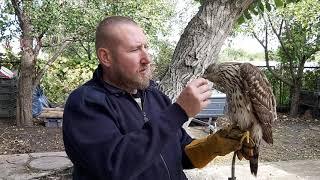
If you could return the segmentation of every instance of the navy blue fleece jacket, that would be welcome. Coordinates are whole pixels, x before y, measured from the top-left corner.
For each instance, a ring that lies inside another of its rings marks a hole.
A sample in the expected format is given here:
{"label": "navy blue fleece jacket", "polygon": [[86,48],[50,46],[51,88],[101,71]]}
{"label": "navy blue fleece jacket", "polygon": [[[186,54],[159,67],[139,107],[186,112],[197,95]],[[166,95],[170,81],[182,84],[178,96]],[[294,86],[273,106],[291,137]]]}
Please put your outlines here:
{"label": "navy blue fleece jacket", "polygon": [[137,93],[142,98],[143,110],[141,110],[138,104],[131,95],[102,81],[102,70],[100,66],[94,73],[93,78],[70,94],[65,107],[63,121],[63,136],[66,153],[74,164],[73,179],[136,180],[183,180],[187,179],[183,171],[184,168],[192,168],[192,165],[184,152],[184,147],[192,141],[192,140],[182,128],[182,124],[187,121],[188,117],[178,104],[171,104],[170,99],[152,85],[146,89]]}

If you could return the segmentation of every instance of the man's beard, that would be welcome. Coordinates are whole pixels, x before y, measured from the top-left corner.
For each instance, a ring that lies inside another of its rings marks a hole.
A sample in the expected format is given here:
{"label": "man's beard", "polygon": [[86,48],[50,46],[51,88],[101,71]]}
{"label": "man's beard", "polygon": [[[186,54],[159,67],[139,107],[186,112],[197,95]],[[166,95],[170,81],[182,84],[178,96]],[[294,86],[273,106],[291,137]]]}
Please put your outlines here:
{"label": "man's beard", "polygon": [[152,78],[152,72],[149,66],[146,74],[142,74],[139,72],[134,76],[128,76],[125,72],[121,72],[121,70],[117,68],[114,72],[115,74],[115,79],[114,79],[119,86],[120,84],[120,87],[125,87],[123,88],[132,90],[139,89],[145,89],[149,86],[151,78]]}

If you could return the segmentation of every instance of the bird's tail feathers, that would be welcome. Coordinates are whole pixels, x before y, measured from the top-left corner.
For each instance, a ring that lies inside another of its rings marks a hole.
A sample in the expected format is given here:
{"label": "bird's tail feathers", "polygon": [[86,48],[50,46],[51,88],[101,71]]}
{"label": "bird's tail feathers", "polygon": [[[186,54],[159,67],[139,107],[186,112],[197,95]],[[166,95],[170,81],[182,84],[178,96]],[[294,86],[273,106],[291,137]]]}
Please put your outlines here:
{"label": "bird's tail feathers", "polygon": [[267,127],[263,128],[263,138],[265,141],[266,142],[269,144],[273,144],[273,138],[271,126],[269,127]]}
{"label": "bird's tail feathers", "polygon": [[257,176],[258,166],[259,151],[259,147],[257,146],[256,145],[253,152],[253,156],[250,160],[250,166],[251,174],[255,176]]}

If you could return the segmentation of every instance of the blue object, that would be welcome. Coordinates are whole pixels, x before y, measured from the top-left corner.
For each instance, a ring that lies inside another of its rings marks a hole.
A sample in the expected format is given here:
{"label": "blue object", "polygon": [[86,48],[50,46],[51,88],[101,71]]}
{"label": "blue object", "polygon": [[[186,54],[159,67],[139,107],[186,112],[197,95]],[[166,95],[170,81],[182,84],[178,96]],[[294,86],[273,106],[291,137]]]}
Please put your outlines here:
{"label": "blue object", "polygon": [[43,89],[38,85],[34,91],[33,93],[32,104],[32,116],[35,117],[39,116],[43,110],[44,107],[50,107],[49,104],[49,102],[47,98],[44,94]]}
{"label": "blue object", "polygon": [[200,112],[194,117],[196,118],[202,119],[215,118],[221,116],[222,116],[225,114],[226,106],[226,95],[222,93],[215,93],[209,98],[210,102],[207,107],[206,107]]}

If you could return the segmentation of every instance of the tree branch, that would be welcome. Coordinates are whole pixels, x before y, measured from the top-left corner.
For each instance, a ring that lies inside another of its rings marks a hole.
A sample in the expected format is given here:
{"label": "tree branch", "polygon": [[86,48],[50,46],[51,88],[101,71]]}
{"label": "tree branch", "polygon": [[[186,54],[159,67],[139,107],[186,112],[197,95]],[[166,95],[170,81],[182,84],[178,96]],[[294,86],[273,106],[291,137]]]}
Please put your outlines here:
{"label": "tree branch", "polygon": [[80,45],[83,47],[86,52],[88,52],[88,50],[84,45],[80,39],[79,41]]}
{"label": "tree branch", "polygon": [[64,50],[72,41],[71,40],[67,40],[65,41],[64,41],[62,45],[54,54],[48,61],[42,70],[39,72],[35,78],[33,85],[33,89],[34,88],[39,84],[41,79],[47,70],[52,64],[59,56],[60,55],[61,55]]}
{"label": "tree branch", "polygon": [[[288,59],[290,68],[290,72],[293,79],[293,80],[295,79],[295,75],[293,69],[292,59],[286,47],[285,47],[283,42],[280,36],[280,34],[278,34],[272,22],[268,13],[267,14],[268,22],[269,22],[274,33],[279,41],[280,44],[282,49],[284,50],[285,54]],[[282,29],[283,22],[282,24],[281,22],[281,26],[278,28]],[[266,21],[264,18],[265,22],[266,24]]]}
{"label": "tree branch", "polygon": [[269,63],[269,59],[268,42],[268,27],[266,21],[265,23],[265,45],[262,44],[263,48],[264,46],[265,57],[266,65],[269,72],[277,79],[281,81],[290,86],[291,86],[294,84],[292,83],[279,74],[273,71],[270,66]]}
{"label": "tree branch", "polygon": [[282,32],[282,29],[284,21],[282,18],[281,21],[279,28],[279,34],[283,33]]}
{"label": "tree branch", "polygon": [[35,59],[37,57],[42,46],[42,39],[45,33],[45,32],[41,33],[36,39],[37,43],[33,51],[34,51],[34,53]]}
{"label": "tree branch", "polygon": [[19,1],[17,0],[11,0],[11,2],[13,6],[15,13],[16,17],[17,16],[19,23],[20,30],[21,29],[23,29],[24,21],[23,23],[22,16],[23,16],[22,13],[21,9],[19,7]]}
{"label": "tree branch", "polygon": [[264,41],[260,40],[256,33],[253,31],[252,32],[252,33],[255,38],[264,49],[266,49],[266,47],[263,42]]}
{"label": "tree branch", "polygon": [[81,59],[84,57],[81,57],[77,50],[73,47],[71,45],[71,49],[72,48],[74,53]]}

